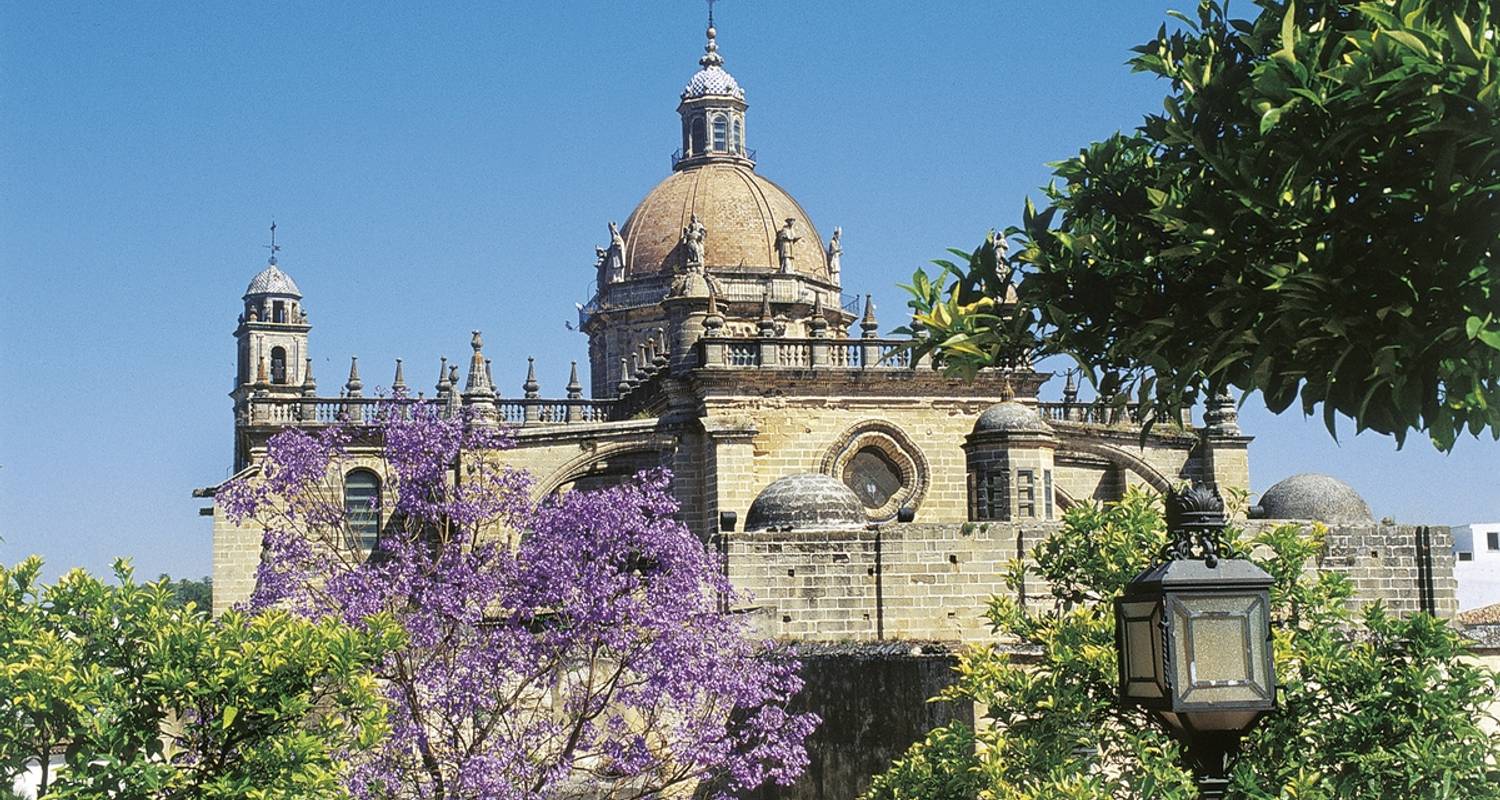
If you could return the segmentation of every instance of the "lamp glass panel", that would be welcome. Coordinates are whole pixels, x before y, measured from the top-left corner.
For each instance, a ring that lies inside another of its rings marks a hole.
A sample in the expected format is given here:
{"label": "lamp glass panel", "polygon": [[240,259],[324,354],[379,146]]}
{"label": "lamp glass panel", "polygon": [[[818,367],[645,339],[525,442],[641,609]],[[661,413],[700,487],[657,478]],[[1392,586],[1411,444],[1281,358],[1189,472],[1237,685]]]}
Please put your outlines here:
{"label": "lamp glass panel", "polygon": [[1170,603],[1173,646],[1174,686],[1179,704],[1248,703],[1267,701],[1270,696],[1265,654],[1265,604],[1260,592],[1231,594],[1186,594],[1173,596]]}
{"label": "lamp glass panel", "polygon": [[1160,603],[1153,600],[1124,602],[1120,606],[1120,623],[1122,630],[1121,679],[1127,697],[1163,697],[1162,663],[1160,632]]}

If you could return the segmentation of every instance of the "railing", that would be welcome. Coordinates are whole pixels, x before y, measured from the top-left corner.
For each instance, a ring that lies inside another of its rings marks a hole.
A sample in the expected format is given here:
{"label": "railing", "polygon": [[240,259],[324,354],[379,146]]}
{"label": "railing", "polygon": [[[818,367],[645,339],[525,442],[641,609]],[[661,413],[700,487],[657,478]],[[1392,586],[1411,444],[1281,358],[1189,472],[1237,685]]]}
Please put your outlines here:
{"label": "railing", "polygon": [[[449,406],[445,400],[427,398],[398,401],[377,397],[330,398],[282,397],[251,397],[246,408],[244,420],[247,424],[274,426],[303,425],[328,425],[342,422],[357,424],[375,423],[385,413],[407,413],[414,404],[444,409]],[[614,400],[521,398],[517,399],[497,399],[494,403],[496,421],[513,426],[609,421],[614,405]]]}
{"label": "railing", "polygon": [[[1143,407],[1138,403],[1128,403],[1123,406],[1094,402],[1075,403],[1059,402],[1040,402],[1037,409],[1044,419],[1055,422],[1064,422],[1108,426],[1124,425],[1129,426],[1137,426],[1143,422],[1145,411],[1150,407]],[[1186,424],[1188,420],[1184,419],[1172,424]]]}
{"label": "railing", "polygon": [[726,352],[725,361],[728,366],[741,367],[751,367],[759,365],[759,344],[753,340],[731,340],[725,344]]}
{"label": "railing", "polygon": [[796,367],[807,367],[812,365],[812,349],[813,345],[809,342],[790,340],[783,340],[778,343],[778,362],[781,366]]}
{"label": "railing", "polygon": [[907,340],[863,338],[744,338],[715,337],[702,339],[700,365],[708,367],[746,368],[775,367],[806,369],[836,368],[841,369],[911,369],[913,365]]}
{"label": "railing", "polygon": [[901,368],[907,368],[911,366],[911,353],[906,348],[909,342],[902,341],[894,343],[884,342],[880,344],[880,365]]}
{"label": "railing", "polygon": [[[693,156],[693,158],[707,157],[712,155],[731,156],[737,156],[745,158],[751,161],[756,161],[757,151],[754,149],[746,149],[739,153],[727,150],[710,150],[709,152]],[[685,158],[682,149],[680,148],[672,153],[670,158],[671,162],[671,166],[674,170]]]}

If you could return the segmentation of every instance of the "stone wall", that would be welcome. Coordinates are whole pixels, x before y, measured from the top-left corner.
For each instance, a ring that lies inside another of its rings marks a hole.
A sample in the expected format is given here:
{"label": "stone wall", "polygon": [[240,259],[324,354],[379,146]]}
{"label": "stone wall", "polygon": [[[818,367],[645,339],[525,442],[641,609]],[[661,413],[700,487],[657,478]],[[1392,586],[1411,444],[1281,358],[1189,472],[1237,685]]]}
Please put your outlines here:
{"label": "stone wall", "polygon": [[[993,639],[982,615],[991,596],[1009,591],[1002,580],[1007,562],[1028,552],[1057,527],[1058,523],[891,524],[872,530],[751,531],[730,535],[727,545],[728,572],[735,585],[752,596],[764,635],[800,641],[841,641],[883,639],[907,639],[983,643]],[[1398,613],[1412,613],[1429,603],[1439,616],[1450,617],[1457,613],[1448,528],[1429,527],[1431,571],[1422,566],[1415,526],[1336,526],[1329,531],[1322,568],[1346,573],[1354,584],[1356,604],[1380,599]],[[1047,588],[1031,579],[1025,587],[1022,602],[1045,600]],[[1250,528],[1274,523],[1250,522]]]}
{"label": "stone wall", "polygon": [[823,721],[807,741],[811,764],[802,777],[791,787],[768,787],[748,797],[758,800],[851,800],[867,789],[873,776],[881,772],[928,731],[956,720],[974,724],[972,705],[928,702],[954,680],[954,658],[942,647],[924,643],[898,642],[874,645],[803,648],[800,655],[805,686],[794,703],[798,711],[813,710]]}

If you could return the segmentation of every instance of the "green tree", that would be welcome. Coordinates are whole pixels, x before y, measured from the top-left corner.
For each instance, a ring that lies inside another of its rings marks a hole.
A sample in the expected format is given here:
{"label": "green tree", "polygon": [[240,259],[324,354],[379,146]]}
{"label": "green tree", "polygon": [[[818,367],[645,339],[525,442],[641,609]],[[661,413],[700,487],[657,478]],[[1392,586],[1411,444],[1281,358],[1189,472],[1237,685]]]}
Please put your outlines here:
{"label": "green tree", "polygon": [[[1254,0],[1255,20],[1229,19],[1225,0],[1203,0],[1196,14],[1137,48],[1132,67],[1170,81],[1163,112],[1147,116],[1141,128],[1094,143],[1057,164],[1043,211],[1026,202],[1011,271],[995,258],[993,241],[913,284],[915,310],[950,369],[961,373],[1007,361],[1028,350],[1075,357],[1106,395],[1150,401],[1163,419],[1228,386],[1260,393],[1277,414],[1299,400],[1305,414],[1320,409],[1331,433],[1339,415],[1403,442],[1408,431],[1425,431],[1444,450],[1462,433],[1500,435],[1500,61],[1495,5],[1489,0],[1389,0],[1385,2]],[[1018,292],[1016,313],[999,314],[995,301]]]}
{"label": "green tree", "polygon": [[208,611],[212,610],[212,579],[208,575],[196,580],[183,578],[173,581],[170,575],[163,573],[158,576],[158,582],[165,582],[175,603],[182,606],[192,603],[200,610]]}
{"label": "green tree", "polygon": [[117,561],[114,585],[75,569],[50,586],[39,585],[40,559],[32,558],[11,569],[0,567],[0,721],[0,776],[16,775],[30,763],[46,765],[53,748],[66,748],[65,767],[42,773],[42,798],[248,798],[277,800],[344,797],[342,755],[372,746],[385,731],[385,707],[370,671],[401,639],[388,620],[377,619],[360,631],[336,621],[311,622],[280,611],[248,616],[233,612],[211,620],[203,610],[178,604],[167,581],[137,584],[127,564]]}
{"label": "green tree", "polygon": [[[995,630],[1017,652],[1036,651],[1035,663],[1015,659],[997,646],[973,648],[960,657],[958,680],[941,695],[948,700],[977,703],[985,719],[976,731],[957,723],[933,732],[873,782],[868,800],[1086,800],[1186,800],[1197,795],[1176,743],[1138,709],[1118,707],[1112,600],[1168,543],[1155,498],[1133,490],[1118,504],[1072,508],[1058,531],[1034,549],[1029,565],[1012,564],[1007,583],[1017,593],[1028,573],[1045,582],[1051,602],[1020,604],[1011,596],[994,598],[988,612]],[[1251,538],[1230,530],[1230,550],[1251,557],[1273,577],[1274,647],[1281,708],[1250,733],[1234,770],[1231,796],[1243,800],[1330,800],[1334,798],[1500,798],[1500,782],[1487,775],[1500,758],[1500,737],[1479,727],[1497,688],[1497,675],[1467,660],[1465,644],[1456,632],[1427,614],[1397,619],[1376,603],[1355,615],[1347,604],[1351,589],[1343,575],[1307,569],[1321,550],[1323,532],[1291,525],[1265,529]]]}

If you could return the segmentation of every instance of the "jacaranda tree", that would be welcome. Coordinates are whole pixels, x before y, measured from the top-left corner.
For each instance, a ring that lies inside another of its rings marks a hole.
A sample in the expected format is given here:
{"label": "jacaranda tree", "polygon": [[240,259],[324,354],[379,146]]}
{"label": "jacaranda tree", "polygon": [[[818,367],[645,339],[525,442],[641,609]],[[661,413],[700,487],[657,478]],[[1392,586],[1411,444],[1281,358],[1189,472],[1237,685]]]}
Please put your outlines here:
{"label": "jacaranda tree", "polygon": [[[506,436],[461,415],[446,416],[425,405],[398,402],[387,407],[360,446],[352,443],[355,429],[337,426],[313,433],[291,430],[273,437],[259,473],[227,487],[219,497],[233,518],[265,527],[265,552],[251,608],[289,608],[312,617],[336,617],[356,626],[384,614],[397,618],[409,641],[379,667],[390,708],[391,736],[371,754],[356,757],[350,787],[359,798],[492,798],[730,796],[767,783],[789,784],[807,764],[803,741],[817,719],[786,710],[801,685],[796,664],[749,637],[745,621],[725,611],[735,599],[718,561],[678,520],[665,472],[643,473],[625,486],[531,500],[528,477],[499,463]],[[379,542],[363,552],[354,540],[351,519],[372,510],[345,505],[342,478],[358,466],[375,468],[384,478]]]}
{"label": "jacaranda tree", "polygon": [[[1136,48],[1132,69],[1164,78],[1170,87],[1161,109],[1134,131],[1111,136],[1058,163],[1041,211],[1027,202],[1015,235],[1017,273],[997,265],[992,242],[936,280],[921,276],[915,285],[917,314],[950,368],[963,372],[1002,362],[1029,348],[1075,358],[1107,394],[1131,392],[1169,419],[1209,393],[1233,387],[1259,394],[1274,413],[1299,403],[1306,414],[1321,411],[1331,432],[1338,416],[1400,440],[1411,431],[1425,432],[1444,450],[1462,433],[1500,435],[1500,16],[1491,0],[1254,0],[1242,3],[1200,0],[1197,10]],[[1007,317],[994,307],[1014,286],[1020,309]],[[1249,20],[1232,16],[1230,6],[1255,12]]]}

